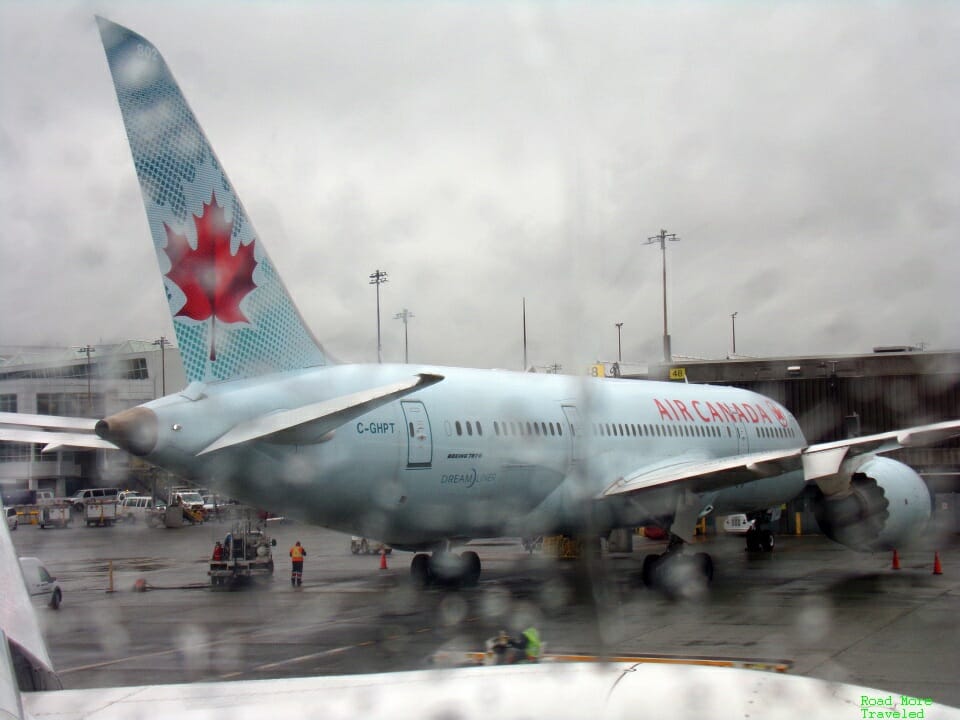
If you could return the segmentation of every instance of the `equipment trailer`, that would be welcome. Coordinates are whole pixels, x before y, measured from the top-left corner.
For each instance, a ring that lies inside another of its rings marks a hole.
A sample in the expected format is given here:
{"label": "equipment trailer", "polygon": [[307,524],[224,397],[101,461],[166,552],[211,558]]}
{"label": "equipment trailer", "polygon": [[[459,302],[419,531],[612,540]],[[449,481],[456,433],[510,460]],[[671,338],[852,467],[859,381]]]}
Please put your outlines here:
{"label": "equipment trailer", "polygon": [[254,528],[248,522],[236,527],[227,535],[223,544],[223,554],[221,560],[211,559],[209,573],[211,587],[215,589],[229,589],[243,584],[269,582],[272,578],[274,567],[271,548],[276,546],[276,540],[268,537],[262,529]]}

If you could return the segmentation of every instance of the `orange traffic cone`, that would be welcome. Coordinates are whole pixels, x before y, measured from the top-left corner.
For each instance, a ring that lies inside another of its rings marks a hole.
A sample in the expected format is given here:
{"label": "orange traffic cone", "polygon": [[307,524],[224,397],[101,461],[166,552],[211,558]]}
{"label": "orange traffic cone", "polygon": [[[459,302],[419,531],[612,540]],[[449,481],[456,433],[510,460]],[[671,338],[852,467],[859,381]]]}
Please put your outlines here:
{"label": "orange traffic cone", "polygon": [[935,551],[935,556],[933,572],[934,575],[942,575],[943,573],[941,563],[938,552]]}
{"label": "orange traffic cone", "polygon": [[386,555],[385,551],[381,548],[380,557],[380,563],[379,570],[387,570],[388,568],[386,559]]}
{"label": "orange traffic cone", "polygon": [[892,565],[891,569],[895,570],[899,570],[901,569],[898,551],[894,548],[893,553]]}

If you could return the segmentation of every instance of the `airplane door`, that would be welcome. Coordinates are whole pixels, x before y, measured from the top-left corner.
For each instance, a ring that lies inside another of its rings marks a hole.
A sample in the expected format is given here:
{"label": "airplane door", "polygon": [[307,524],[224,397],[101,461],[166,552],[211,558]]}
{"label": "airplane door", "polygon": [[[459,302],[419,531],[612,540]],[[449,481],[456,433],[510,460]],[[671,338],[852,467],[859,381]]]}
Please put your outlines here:
{"label": "airplane door", "polygon": [[429,419],[426,409],[421,401],[415,401],[403,400],[401,406],[405,417],[407,430],[408,452],[407,468],[427,468],[431,466],[432,460],[432,436]]}
{"label": "airplane door", "polygon": [[745,454],[749,451],[749,445],[747,431],[746,427],[740,423],[735,426],[738,437],[738,453]]}
{"label": "airplane door", "polygon": [[576,463],[580,461],[581,427],[580,417],[576,406],[570,405],[562,405],[562,409],[567,421],[567,431],[570,438],[571,448],[571,462]]}

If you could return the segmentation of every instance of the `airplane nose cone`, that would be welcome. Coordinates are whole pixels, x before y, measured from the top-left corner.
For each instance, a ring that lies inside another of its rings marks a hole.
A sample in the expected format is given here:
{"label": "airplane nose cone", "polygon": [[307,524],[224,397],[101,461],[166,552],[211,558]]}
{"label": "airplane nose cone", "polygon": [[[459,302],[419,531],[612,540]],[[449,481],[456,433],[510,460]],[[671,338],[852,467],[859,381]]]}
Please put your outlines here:
{"label": "airplane nose cone", "polygon": [[158,419],[154,411],[141,407],[137,407],[117,413],[99,421],[95,427],[96,434],[135,455],[140,456],[147,455],[155,449],[158,438]]}

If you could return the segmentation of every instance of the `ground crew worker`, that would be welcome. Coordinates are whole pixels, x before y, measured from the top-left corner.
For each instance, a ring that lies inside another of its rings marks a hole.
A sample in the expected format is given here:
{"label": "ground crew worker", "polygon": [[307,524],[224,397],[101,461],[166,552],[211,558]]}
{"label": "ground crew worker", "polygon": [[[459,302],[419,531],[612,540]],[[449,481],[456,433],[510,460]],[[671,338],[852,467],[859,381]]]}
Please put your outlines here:
{"label": "ground crew worker", "polygon": [[223,557],[223,547],[220,541],[216,541],[213,551],[212,560],[215,561],[222,561]]}
{"label": "ground crew worker", "polygon": [[302,576],[303,562],[306,552],[298,539],[289,552],[292,562],[292,569],[291,582],[292,586],[302,586]]}
{"label": "ground crew worker", "polygon": [[541,640],[537,628],[530,627],[522,632],[522,647],[526,653],[526,662],[538,662],[541,654]]}

